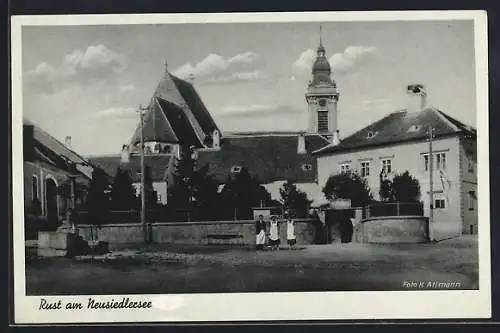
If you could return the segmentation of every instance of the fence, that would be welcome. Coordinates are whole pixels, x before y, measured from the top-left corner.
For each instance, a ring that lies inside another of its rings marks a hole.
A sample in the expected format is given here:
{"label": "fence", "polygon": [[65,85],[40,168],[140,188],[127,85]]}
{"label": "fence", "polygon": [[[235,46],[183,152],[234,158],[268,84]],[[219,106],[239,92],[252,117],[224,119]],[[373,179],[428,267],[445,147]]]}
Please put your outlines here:
{"label": "fence", "polygon": [[372,217],[395,216],[423,216],[423,202],[393,202],[391,203],[380,203],[368,205],[363,208],[363,219]]}

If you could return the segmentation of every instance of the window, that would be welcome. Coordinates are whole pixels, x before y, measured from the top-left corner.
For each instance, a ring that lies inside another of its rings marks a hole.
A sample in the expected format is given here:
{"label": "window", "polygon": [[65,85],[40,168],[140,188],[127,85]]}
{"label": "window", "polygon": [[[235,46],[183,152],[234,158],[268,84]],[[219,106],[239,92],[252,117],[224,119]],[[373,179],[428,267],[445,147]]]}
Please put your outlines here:
{"label": "window", "polygon": [[348,163],[344,163],[339,165],[339,169],[340,173],[347,173],[350,169],[350,165]]}
{"label": "window", "polygon": [[444,209],[445,207],[445,200],[443,199],[435,199],[435,202],[434,209]]}
{"label": "window", "polygon": [[474,167],[474,162],[475,160],[474,155],[472,151],[466,151],[466,156],[468,164],[468,171],[469,173],[473,173],[475,168]]}
{"label": "window", "polygon": [[424,171],[429,171],[429,156],[430,155],[426,154],[424,155],[423,156],[423,167]]}
{"label": "window", "polygon": [[418,132],[420,129],[420,125],[413,125],[406,131],[409,132]]}
{"label": "window", "polygon": [[368,132],[367,136],[368,138],[372,138],[375,134],[372,132]]}
{"label": "window", "polygon": [[325,107],[327,102],[326,101],[325,99],[320,99],[319,102],[319,106],[321,107]]}
{"label": "window", "polygon": [[[446,152],[442,152],[440,153],[433,154],[433,161],[434,170],[445,170],[446,168]],[[429,171],[429,165],[430,163],[429,158],[429,154],[423,154],[423,170],[425,171]]]}
{"label": "window", "polygon": [[161,194],[157,194],[157,202],[161,202],[162,197]]}
{"label": "window", "polygon": [[438,153],[435,155],[436,163],[435,165],[437,170],[445,170],[446,168],[446,153],[442,152],[444,153]]}
{"label": "window", "polygon": [[474,165],[472,160],[468,160],[468,171],[469,173],[473,173],[474,171]]}
{"label": "window", "polygon": [[392,160],[390,159],[383,159],[382,162],[382,172],[385,174],[390,174],[392,171]]}
{"label": "window", "polygon": [[326,132],[329,130],[328,121],[328,111],[318,111],[318,132]]}
{"label": "window", "polygon": [[469,211],[473,211],[475,208],[476,195],[475,191],[468,191],[469,197]]}
{"label": "window", "polygon": [[38,199],[39,195],[39,188],[38,177],[34,175],[32,177],[32,199]]}
{"label": "window", "polygon": [[368,161],[364,161],[366,162],[361,162],[361,175],[362,177],[366,177],[370,175],[370,162]]}

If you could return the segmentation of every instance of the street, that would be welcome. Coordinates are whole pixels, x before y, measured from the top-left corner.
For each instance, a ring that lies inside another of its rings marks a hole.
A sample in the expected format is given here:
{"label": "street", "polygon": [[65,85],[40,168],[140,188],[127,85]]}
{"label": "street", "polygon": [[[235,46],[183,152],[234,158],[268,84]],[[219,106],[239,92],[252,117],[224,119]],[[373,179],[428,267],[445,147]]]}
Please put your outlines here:
{"label": "street", "polygon": [[61,258],[38,258],[27,264],[27,295],[125,294],[247,292],[349,291],[456,289],[478,289],[478,258],[477,237],[465,236],[460,238],[427,244],[411,244],[383,245],[350,243],[346,244],[311,245],[291,250],[285,248],[275,252],[268,250],[259,253],[251,249],[210,246],[181,246],[153,245],[146,248],[136,247],[114,249],[112,254],[106,257],[73,259]]}

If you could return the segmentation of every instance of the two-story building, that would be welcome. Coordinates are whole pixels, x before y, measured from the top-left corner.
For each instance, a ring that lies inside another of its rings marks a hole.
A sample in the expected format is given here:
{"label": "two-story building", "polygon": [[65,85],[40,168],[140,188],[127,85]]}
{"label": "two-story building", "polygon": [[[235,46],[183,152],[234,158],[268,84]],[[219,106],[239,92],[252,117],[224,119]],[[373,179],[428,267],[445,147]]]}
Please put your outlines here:
{"label": "two-story building", "polygon": [[[464,124],[435,108],[425,108],[415,112],[404,110],[394,112],[347,137],[337,144],[325,147],[314,152],[318,159],[318,185],[322,188],[330,175],[349,170],[355,170],[366,180],[375,199],[379,199],[380,176],[389,177],[407,171],[420,182],[421,198],[424,204],[424,214],[429,217],[430,207],[430,191],[431,167],[433,171],[433,220],[431,224],[433,239],[440,239],[465,234],[477,234],[477,203],[476,130]],[[432,141],[433,165],[430,165],[429,153],[430,149],[429,131],[431,127],[434,133]]]}

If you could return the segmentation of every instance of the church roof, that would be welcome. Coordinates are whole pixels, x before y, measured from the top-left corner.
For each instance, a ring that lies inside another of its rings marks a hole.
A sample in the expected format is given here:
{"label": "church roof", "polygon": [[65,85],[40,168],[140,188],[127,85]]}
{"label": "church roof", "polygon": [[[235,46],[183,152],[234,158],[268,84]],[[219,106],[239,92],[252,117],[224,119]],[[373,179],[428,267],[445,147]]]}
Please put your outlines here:
{"label": "church roof", "polygon": [[[128,163],[121,163],[121,155],[109,155],[105,156],[99,156],[89,157],[90,162],[104,170],[106,174],[113,178],[115,177],[118,166],[125,170],[128,170],[133,182],[140,182],[140,156],[136,155],[131,155]],[[167,170],[172,156],[168,155],[145,155],[145,165],[150,167],[151,173],[151,177],[154,182],[164,181],[165,179]]]}
{"label": "church roof", "polygon": [[[199,148],[211,143],[213,130],[218,129],[213,119],[192,84],[174,76],[170,73],[166,72],[159,82],[149,104],[149,109],[144,118],[144,125],[143,132],[146,141],[159,141],[169,143],[176,143],[183,142],[187,140],[187,144],[195,146]],[[134,145],[140,142],[140,126],[139,124],[131,140],[131,144]]]}
{"label": "church roof", "polygon": [[257,176],[260,183],[268,183],[278,180],[284,180],[289,179],[298,183],[316,182],[317,172],[316,158],[310,153],[328,144],[325,138],[317,134],[305,134],[306,154],[297,154],[299,132],[248,132],[246,133],[234,133],[226,135],[222,138],[220,150],[200,151],[198,163],[199,167],[209,164],[209,172],[220,182],[225,182],[233,167],[246,167],[252,175]]}
{"label": "church roof", "polygon": [[427,108],[418,112],[411,112],[404,110],[394,112],[375,122],[365,127],[344,139],[338,144],[334,146],[330,145],[315,152],[316,155],[321,155],[352,150],[362,149],[411,141],[427,140],[429,125],[434,128],[435,137],[443,137],[462,133],[474,136],[476,135],[476,130],[470,126],[466,125],[435,108]]}

